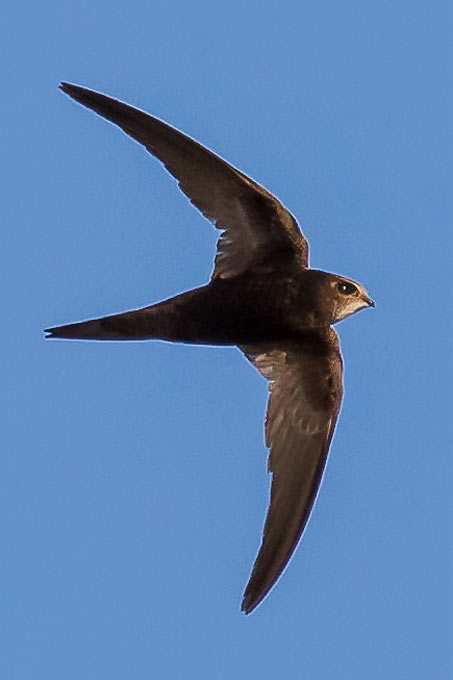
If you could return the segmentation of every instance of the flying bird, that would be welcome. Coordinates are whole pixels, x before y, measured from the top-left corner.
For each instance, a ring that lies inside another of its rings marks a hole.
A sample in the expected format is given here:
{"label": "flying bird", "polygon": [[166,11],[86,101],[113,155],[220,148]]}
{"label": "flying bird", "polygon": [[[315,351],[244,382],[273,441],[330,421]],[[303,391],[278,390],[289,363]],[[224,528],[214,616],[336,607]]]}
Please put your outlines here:
{"label": "flying bird", "polygon": [[219,231],[214,267],[209,283],[166,300],[140,309],[96,319],[47,329],[47,337],[87,340],[138,340],[155,339],[186,343],[237,346],[268,382],[269,394],[265,424],[265,442],[269,450],[268,469],[272,476],[270,500],[260,547],[242,602],[242,610],[248,614],[260,603],[279,578],[295,549],[307,524],[322,478],[343,395],[343,365],[338,336],[331,325],[374,303],[363,286],[346,277],[309,268],[309,246],[294,216],[266,189],[197,142],[164,122],[124,103],[80,86],[62,83],[60,89],[72,98],[120,127],[163,163],[189,199]]}

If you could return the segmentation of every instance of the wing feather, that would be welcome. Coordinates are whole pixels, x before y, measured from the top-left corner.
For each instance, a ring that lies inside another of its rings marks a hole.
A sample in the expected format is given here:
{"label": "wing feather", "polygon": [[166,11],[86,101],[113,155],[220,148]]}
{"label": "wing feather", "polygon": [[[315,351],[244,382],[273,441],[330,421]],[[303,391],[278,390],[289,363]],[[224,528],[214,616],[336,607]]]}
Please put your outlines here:
{"label": "wing feather", "polygon": [[229,278],[240,274],[250,267],[258,267],[264,262],[269,266],[277,266],[280,261],[296,260],[302,268],[308,267],[308,243],[303,236],[295,219],[279,200],[258,184],[196,141],[160,120],[122,102],[82,87],[62,82],[60,89],[74,99],[122,128],[126,133],[145,146],[150,153],[157,157],[177,180],[181,189],[191,201],[221,232],[218,242],[213,277]]}
{"label": "wing feather", "polygon": [[291,343],[281,348],[240,347],[247,357],[269,382],[269,397],[265,428],[266,444],[270,449],[269,466],[272,477],[270,503],[263,532],[262,543],[244,595],[242,609],[248,614],[261,602],[280,576],[296,547],[308,521],[321,481],[342,398],[342,363],[337,334],[331,328],[325,337],[310,336],[306,342]]}

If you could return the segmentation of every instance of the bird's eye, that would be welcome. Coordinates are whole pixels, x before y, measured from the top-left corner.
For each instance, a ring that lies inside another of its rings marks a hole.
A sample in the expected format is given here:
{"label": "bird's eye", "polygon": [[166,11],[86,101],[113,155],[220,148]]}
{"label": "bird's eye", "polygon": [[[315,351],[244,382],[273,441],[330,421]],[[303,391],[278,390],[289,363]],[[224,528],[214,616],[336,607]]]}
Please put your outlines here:
{"label": "bird's eye", "polygon": [[343,294],[346,295],[351,295],[357,292],[357,288],[354,285],[347,282],[342,281],[337,284],[337,290]]}

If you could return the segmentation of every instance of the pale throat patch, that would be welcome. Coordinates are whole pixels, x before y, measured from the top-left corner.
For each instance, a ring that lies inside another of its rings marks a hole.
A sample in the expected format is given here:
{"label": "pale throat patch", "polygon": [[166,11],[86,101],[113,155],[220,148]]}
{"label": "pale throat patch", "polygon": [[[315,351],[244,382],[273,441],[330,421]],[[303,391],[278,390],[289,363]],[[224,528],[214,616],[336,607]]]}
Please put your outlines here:
{"label": "pale throat patch", "polygon": [[341,309],[337,309],[335,316],[335,322],[340,321],[357,312],[361,309],[368,306],[364,300],[357,297],[353,297],[355,298],[350,298],[347,302]]}

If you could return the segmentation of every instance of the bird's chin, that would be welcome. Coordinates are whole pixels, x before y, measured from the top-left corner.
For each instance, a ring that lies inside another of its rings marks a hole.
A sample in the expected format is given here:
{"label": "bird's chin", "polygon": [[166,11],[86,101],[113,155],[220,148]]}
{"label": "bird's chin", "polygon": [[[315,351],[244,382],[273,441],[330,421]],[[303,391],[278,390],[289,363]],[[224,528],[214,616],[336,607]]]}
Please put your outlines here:
{"label": "bird's chin", "polygon": [[346,306],[340,309],[337,309],[335,313],[334,318],[332,323],[334,324],[356,313],[361,310],[370,306],[370,304],[362,299],[357,298],[353,300],[350,300]]}

